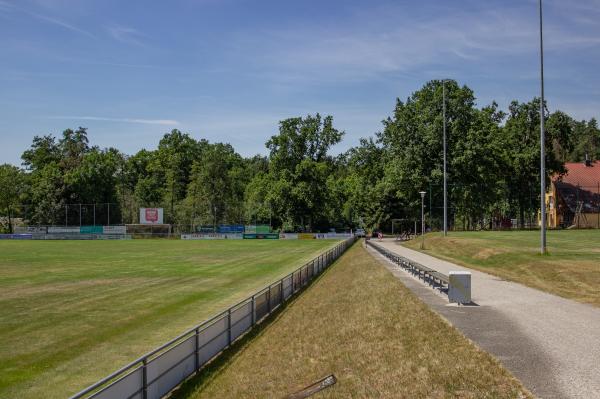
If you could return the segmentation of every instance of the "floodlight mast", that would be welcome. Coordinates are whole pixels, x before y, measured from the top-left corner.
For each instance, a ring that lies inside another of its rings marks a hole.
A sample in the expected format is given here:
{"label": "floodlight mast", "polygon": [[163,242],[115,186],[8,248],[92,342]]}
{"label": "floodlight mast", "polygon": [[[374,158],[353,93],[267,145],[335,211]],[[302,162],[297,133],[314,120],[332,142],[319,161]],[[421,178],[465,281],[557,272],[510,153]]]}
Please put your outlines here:
{"label": "floodlight mast", "polygon": [[445,80],[446,79],[442,80],[443,88],[443,192],[444,190],[443,197],[444,204],[443,215],[443,230],[444,236],[447,236],[447,149],[446,126],[446,105]]}
{"label": "floodlight mast", "polygon": [[540,188],[541,189],[540,196],[541,214],[540,212],[541,249],[540,247],[541,254],[545,254],[547,250],[546,235],[546,213],[545,194],[546,190],[545,157],[545,131],[544,124],[545,120],[544,109],[544,66],[543,43],[543,25],[542,0],[539,0],[539,17],[540,39],[540,75],[541,89],[540,112],[540,179],[541,183]]}
{"label": "floodlight mast", "polygon": [[426,193],[425,191],[420,191],[419,193],[421,196],[421,212],[421,218],[422,226],[421,232],[422,238],[421,245],[421,249],[424,249],[424,236],[425,230],[424,211],[424,197]]}

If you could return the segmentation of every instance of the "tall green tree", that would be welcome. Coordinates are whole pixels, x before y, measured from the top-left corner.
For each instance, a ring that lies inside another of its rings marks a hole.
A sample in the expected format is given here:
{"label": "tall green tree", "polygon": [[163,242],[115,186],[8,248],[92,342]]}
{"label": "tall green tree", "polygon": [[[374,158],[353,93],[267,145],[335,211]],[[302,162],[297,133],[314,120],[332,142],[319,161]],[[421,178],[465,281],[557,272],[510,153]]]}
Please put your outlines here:
{"label": "tall green tree", "polygon": [[592,118],[590,121],[573,121],[572,143],[573,149],[569,156],[568,160],[572,162],[580,162],[585,160],[586,155],[591,159],[596,160],[600,160],[600,130],[598,126],[597,120]]}
{"label": "tall green tree", "polygon": [[187,190],[185,220],[190,220],[190,212],[196,224],[206,224],[210,219],[210,224],[218,224],[222,222],[236,223],[243,219],[243,201],[244,189],[246,182],[242,180],[243,160],[229,144],[216,143],[207,145],[200,160],[193,163],[190,181]]}
{"label": "tall green tree", "polygon": [[[397,101],[393,117],[383,121],[384,129],[378,138],[385,151],[386,166],[379,195],[390,203],[396,203],[395,209],[381,216],[380,220],[389,220],[390,216],[409,218],[416,218],[420,213],[421,196],[417,193],[422,190],[427,191],[437,205],[442,197],[443,169],[443,89],[441,81],[430,81],[408,98],[406,102]],[[454,81],[445,81],[448,148],[448,179],[452,186],[458,188],[465,184],[465,178],[452,168],[460,167],[458,163],[461,140],[472,128],[476,118],[475,99],[473,91],[465,86],[460,86]],[[456,203],[451,191],[451,202]]]}
{"label": "tall green tree", "polygon": [[150,180],[146,180],[145,184],[151,186],[153,182],[159,184],[162,188],[162,204],[166,211],[165,219],[169,223],[176,223],[175,207],[186,197],[186,189],[190,181],[190,175],[194,161],[200,158],[203,149],[208,143],[204,140],[199,142],[193,139],[190,135],[175,129],[163,136],[153,157],[147,168],[148,172],[152,176]]}
{"label": "tall green tree", "polygon": [[[505,171],[505,179],[507,183],[507,195],[512,205],[516,208],[520,226],[524,226],[527,214],[530,220],[535,220],[539,208],[540,164],[540,99],[537,98],[527,103],[520,103],[514,100],[509,107],[508,118],[503,130],[503,143],[506,154],[507,167]],[[564,172],[564,163],[556,156],[560,154],[554,150],[554,146],[567,149],[570,145],[557,124],[549,124],[553,134],[547,134],[545,143],[546,157],[546,180],[551,174]]]}
{"label": "tall green tree", "polygon": [[329,116],[322,118],[319,113],[314,116],[292,118],[281,121],[279,127],[279,134],[271,137],[266,144],[269,151],[269,175],[267,179],[261,178],[269,187],[267,196],[261,200],[269,202],[269,206],[279,217],[278,223],[285,229],[302,229],[311,230],[315,228],[322,228],[327,225],[326,209],[329,198],[327,189],[327,179],[333,167],[334,160],[328,153],[332,146],[340,142],[344,134],[333,126],[333,117]]}

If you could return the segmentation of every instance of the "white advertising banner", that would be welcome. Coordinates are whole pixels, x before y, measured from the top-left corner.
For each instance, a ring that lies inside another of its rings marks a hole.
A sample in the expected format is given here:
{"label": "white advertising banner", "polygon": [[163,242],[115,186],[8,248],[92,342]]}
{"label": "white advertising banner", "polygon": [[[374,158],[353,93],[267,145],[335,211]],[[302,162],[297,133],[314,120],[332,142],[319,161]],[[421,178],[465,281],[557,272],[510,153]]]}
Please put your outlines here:
{"label": "white advertising banner", "polygon": [[45,227],[31,226],[15,226],[14,228],[14,232],[17,233],[33,233],[44,234],[47,232],[47,228]]}
{"label": "white advertising banner", "polygon": [[49,227],[48,228],[48,233],[51,234],[56,233],[60,234],[65,233],[80,233],[80,227],[69,227],[55,226],[51,226]]}
{"label": "white advertising banner", "polygon": [[152,225],[163,224],[163,208],[140,208],[140,224],[147,224]]}
{"label": "white advertising banner", "polygon": [[118,225],[114,226],[103,226],[103,234],[126,234],[126,226],[121,225]]}
{"label": "white advertising banner", "polygon": [[279,238],[282,239],[290,239],[297,240],[298,238],[298,234],[294,233],[280,233]]}
{"label": "white advertising banner", "polygon": [[244,234],[232,234],[198,233],[194,233],[192,234],[182,234],[181,237],[182,240],[211,240],[232,239],[242,239]]}

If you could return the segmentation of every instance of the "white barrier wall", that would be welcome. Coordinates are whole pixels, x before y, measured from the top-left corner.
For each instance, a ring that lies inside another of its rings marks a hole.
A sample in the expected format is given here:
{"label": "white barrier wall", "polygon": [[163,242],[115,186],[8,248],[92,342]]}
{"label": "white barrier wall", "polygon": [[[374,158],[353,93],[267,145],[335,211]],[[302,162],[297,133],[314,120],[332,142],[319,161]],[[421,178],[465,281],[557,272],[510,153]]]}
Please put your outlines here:
{"label": "white barrier wall", "polygon": [[49,234],[53,234],[58,233],[58,234],[71,233],[80,233],[80,227],[73,227],[55,226],[52,226],[48,227],[48,232]]}
{"label": "white barrier wall", "polygon": [[207,234],[199,233],[194,233],[192,234],[182,234],[181,237],[182,240],[210,240],[233,239],[243,239],[243,234],[225,234],[205,233]]}

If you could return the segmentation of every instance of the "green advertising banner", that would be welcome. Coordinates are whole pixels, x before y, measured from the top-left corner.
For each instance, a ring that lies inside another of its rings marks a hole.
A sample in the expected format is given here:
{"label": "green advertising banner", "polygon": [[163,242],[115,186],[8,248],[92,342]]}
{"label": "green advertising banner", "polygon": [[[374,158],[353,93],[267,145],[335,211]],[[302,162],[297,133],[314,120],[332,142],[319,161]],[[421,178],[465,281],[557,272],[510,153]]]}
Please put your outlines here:
{"label": "green advertising banner", "polygon": [[267,234],[271,233],[271,229],[269,225],[246,225],[244,231],[245,233],[250,234]]}
{"label": "green advertising banner", "polygon": [[256,233],[259,234],[267,234],[271,233],[269,225],[257,225],[256,228]]}

